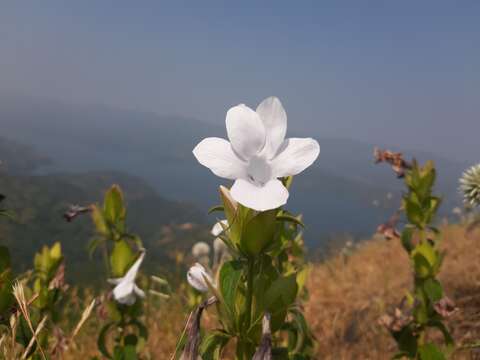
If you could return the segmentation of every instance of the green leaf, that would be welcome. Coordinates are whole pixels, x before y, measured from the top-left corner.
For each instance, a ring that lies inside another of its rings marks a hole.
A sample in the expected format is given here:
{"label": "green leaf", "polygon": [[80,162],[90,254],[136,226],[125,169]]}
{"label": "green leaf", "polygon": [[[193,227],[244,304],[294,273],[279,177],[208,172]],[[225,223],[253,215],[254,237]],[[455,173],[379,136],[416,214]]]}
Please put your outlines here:
{"label": "green leaf", "polygon": [[113,224],[124,219],[125,218],[126,210],[124,207],[123,194],[119,186],[114,184],[107,192],[105,196],[104,205],[104,213],[106,218]]}
{"label": "green leaf", "polygon": [[424,216],[421,207],[413,200],[409,198],[405,198],[404,200],[405,204],[405,209],[407,218],[409,222],[419,227],[419,228],[423,228],[424,226]]}
{"label": "green leaf", "polygon": [[431,328],[432,327],[436,328],[442,332],[446,346],[448,351],[453,351],[454,349],[454,344],[455,346],[454,340],[446,326],[440,321],[438,320],[433,320],[428,323],[428,324]]}
{"label": "green leaf", "polygon": [[430,243],[426,241],[424,241],[417,246],[412,253],[412,258],[414,262],[415,272],[419,277],[424,278],[433,275],[437,268],[440,261],[440,257],[438,253]]}
{"label": "green leaf", "polygon": [[218,330],[215,330],[207,335],[203,340],[200,346],[200,352],[202,360],[219,360],[221,355],[222,350],[227,344],[231,337],[230,335],[222,331]]}
{"label": "green leaf", "polygon": [[423,284],[423,288],[424,290],[431,302],[435,302],[440,300],[443,296],[443,290],[441,285],[439,281],[435,279],[429,278]]}
{"label": "green leaf", "polygon": [[251,255],[257,255],[273,241],[276,230],[276,216],[277,210],[274,209],[256,214],[253,218],[247,220],[241,238],[241,248]]}
{"label": "green leaf", "polygon": [[399,350],[399,354],[407,354],[408,357],[414,359],[417,353],[417,339],[412,330],[412,326],[406,326],[398,332],[392,333],[392,334],[398,345]]}
{"label": "green leaf", "polygon": [[415,253],[412,258],[414,263],[415,274],[420,278],[426,278],[432,275],[433,275],[433,270],[428,260],[420,253]]}
{"label": "green leaf", "polygon": [[403,230],[401,236],[401,241],[402,245],[407,252],[409,253],[413,250],[414,246],[413,247],[412,239],[415,229],[414,227],[410,226],[407,225]]}
{"label": "green leaf", "polygon": [[113,277],[121,277],[125,274],[128,269],[134,258],[133,252],[128,244],[125,240],[121,240],[114,243],[114,247],[110,257],[111,272]]}
{"label": "green leaf", "polygon": [[219,287],[223,300],[224,305],[226,306],[232,316],[235,317],[235,304],[237,289],[242,277],[243,271],[243,265],[238,261],[228,261],[223,264],[220,270],[219,279]]}
{"label": "green leaf", "polygon": [[264,298],[266,307],[272,314],[278,311],[281,311],[285,309],[294,302],[297,294],[298,288],[296,278],[296,273],[288,276],[279,276],[271,285],[265,293]]}
{"label": "green leaf", "polygon": [[60,260],[62,257],[62,253],[61,246],[60,242],[56,242],[50,249],[50,258],[56,261]]}
{"label": "green leaf", "polygon": [[109,229],[106,222],[102,211],[97,205],[93,205],[92,208],[91,214],[93,222],[98,233],[106,237],[109,233]]}
{"label": "green leaf", "polygon": [[419,351],[420,359],[423,360],[446,360],[445,356],[442,352],[435,344],[431,343],[427,343],[420,347],[418,353]]}
{"label": "green leaf", "polygon": [[281,215],[277,215],[276,220],[282,222],[288,222],[293,223],[304,228],[305,226],[305,225],[302,221],[302,220],[295,216],[288,214],[284,213]]}
{"label": "green leaf", "polygon": [[102,327],[99,333],[99,335],[97,341],[97,346],[102,355],[109,359],[112,359],[112,356],[109,352],[107,348],[107,337],[110,331],[110,330],[114,328],[115,322],[109,322]]}
{"label": "green leaf", "polygon": [[0,273],[4,273],[3,272],[11,267],[11,260],[10,253],[8,248],[4,246],[0,246]]}
{"label": "green leaf", "polygon": [[208,215],[209,214],[216,212],[222,212],[224,211],[224,207],[222,205],[212,206],[208,211]]}

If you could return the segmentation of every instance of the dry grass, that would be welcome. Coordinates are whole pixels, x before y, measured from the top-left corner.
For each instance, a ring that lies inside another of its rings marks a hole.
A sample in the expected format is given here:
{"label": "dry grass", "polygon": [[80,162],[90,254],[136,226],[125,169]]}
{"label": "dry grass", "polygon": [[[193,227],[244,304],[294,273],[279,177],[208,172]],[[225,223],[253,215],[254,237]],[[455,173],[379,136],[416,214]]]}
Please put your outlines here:
{"label": "dry grass", "polygon": [[[310,299],[306,306],[307,317],[318,340],[318,359],[348,359],[388,359],[395,351],[395,344],[385,330],[377,322],[379,317],[387,310],[398,303],[403,295],[410,287],[411,275],[409,269],[408,258],[397,241],[372,240],[365,243],[348,258],[341,255],[335,256],[323,263],[314,266],[309,281]],[[440,278],[445,284],[447,295],[453,298],[460,310],[447,322],[459,346],[464,346],[480,340],[480,240],[480,233],[474,234],[468,239],[464,236],[464,229],[457,226],[450,226],[444,229],[444,239],[442,245],[448,252]],[[147,358],[156,359],[168,359],[174,348],[176,340],[182,329],[186,316],[178,301],[164,306],[162,310],[150,313],[146,319],[150,332],[150,337],[147,349]],[[98,326],[88,322],[76,340],[76,346],[64,359],[85,359],[96,354],[95,334],[98,330]],[[480,355],[467,350],[454,353],[455,359],[480,359]]]}
{"label": "dry grass", "polygon": [[[403,295],[411,286],[411,275],[408,265],[408,259],[398,241],[371,240],[367,242],[345,262],[345,258],[340,256],[333,258],[321,265],[316,266],[310,278],[309,286],[311,297],[306,309],[308,318],[319,343],[318,354],[323,359],[388,359],[395,351],[395,344],[385,329],[378,324],[378,318],[387,310],[398,303]],[[480,339],[480,258],[479,235],[472,235],[467,239],[464,235],[464,229],[456,226],[451,226],[444,229],[444,237],[442,245],[448,251],[440,277],[446,288],[446,294],[456,302],[460,310],[447,322],[459,346],[464,346]],[[456,351],[455,358],[462,359],[476,359],[467,351]]]}

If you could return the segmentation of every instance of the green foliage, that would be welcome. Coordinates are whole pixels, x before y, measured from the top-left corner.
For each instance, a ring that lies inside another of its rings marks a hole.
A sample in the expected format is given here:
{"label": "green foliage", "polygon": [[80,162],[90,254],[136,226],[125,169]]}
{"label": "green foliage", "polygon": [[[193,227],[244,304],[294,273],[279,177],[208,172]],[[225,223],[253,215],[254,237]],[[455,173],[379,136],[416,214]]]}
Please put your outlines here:
{"label": "green foliage", "polygon": [[[149,249],[149,261],[144,268],[152,273],[173,272],[177,264],[174,253],[188,251],[192,244],[210,238],[209,228],[203,224],[205,220],[204,214],[192,206],[163,199],[141,179],[121,173],[111,172],[90,172],[83,174],[54,174],[42,176],[20,176],[10,175],[0,176],[0,192],[8,196],[0,204],[0,209],[9,208],[7,214],[15,214],[13,221],[0,215],[0,244],[8,247],[13,259],[13,269],[16,274],[29,270],[34,253],[45,244],[51,245],[57,240],[62,240],[62,251],[68,264],[66,269],[68,278],[77,284],[100,286],[102,278],[96,275],[103,270],[101,236],[97,235],[98,226],[92,227],[88,218],[96,213],[81,215],[73,221],[68,223],[62,220],[61,216],[69,206],[69,202],[86,206],[99,200],[98,194],[104,194],[113,182],[119,182],[124,192],[124,201],[129,204],[127,226],[137,230],[145,247]],[[90,255],[85,250],[88,246],[87,239],[97,238],[91,244],[90,250],[97,249]],[[182,228],[184,223],[193,223],[191,230]],[[103,210],[103,204],[98,209]]]}
{"label": "green foliage", "polygon": [[[228,224],[223,227],[222,239],[230,250],[231,260],[224,262],[217,271],[216,287],[211,287],[210,292],[219,300],[216,306],[221,327],[205,332],[199,348],[199,355],[204,359],[220,359],[224,347],[234,339],[236,346],[236,358],[240,360],[251,359],[262,338],[264,317],[268,314],[268,325],[275,347],[271,350],[275,357],[281,359],[311,359],[313,355],[314,339],[299,305],[308,295],[304,286],[308,270],[304,257],[304,247],[302,234],[299,229],[304,226],[301,217],[293,215],[281,209],[258,212],[240,205],[231,198],[228,189],[221,187],[220,194],[223,205],[215,208],[211,211],[224,211]],[[183,335],[179,341],[179,348],[183,344],[186,349],[192,346],[192,342],[200,333]],[[192,325],[186,327],[191,330]]]}
{"label": "green foliage", "polygon": [[0,246],[0,317],[0,323],[5,324],[8,320],[7,312],[11,307],[14,301],[12,290],[12,277],[11,262],[10,253],[7,247]]}
{"label": "green foliage", "polygon": [[[445,297],[443,288],[437,277],[442,264],[444,255],[439,249],[438,245],[440,232],[432,224],[441,202],[440,198],[433,195],[433,188],[436,177],[436,171],[432,162],[428,162],[422,167],[414,160],[412,168],[407,171],[405,178],[405,183],[407,190],[403,197],[402,203],[408,223],[404,228],[401,235],[402,246],[409,255],[414,275],[414,291],[408,298],[409,311],[411,315],[410,320],[404,321],[401,328],[390,328],[391,332],[398,345],[399,351],[396,358],[406,357],[414,359],[430,360],[445,359],[445,354],[453,347],[453,340],[442,320],[446,312],[437,310]],[[439,347],[435,344],[427,342],[428,328],[436,328],[444,334],[445,347]]]}
{"label": "green foliage", "polygon": [[[103,246],[107,273],[109,278],[118,279],[125,275],[139,255],[144,250],[140,238],[133,234],[127,232],[126,219],[126,208],[123,193],[118,185],[113,185],[105,194],[103,206],[93,205],[92,218],[97,233],[95,246]],[[143,313],[143,302],[138,298],[132,303],[120,303],[115,299],[109,300],[106,304],[107,311],[110,321],[105,324],[100,331],[97,342],[98,348],[102,355],[108,359],[121,360],[130,360],[139,359],[148,337],[148,331],[139,319]],[[113,338],[113,348],[109,350],[110,338]]]}

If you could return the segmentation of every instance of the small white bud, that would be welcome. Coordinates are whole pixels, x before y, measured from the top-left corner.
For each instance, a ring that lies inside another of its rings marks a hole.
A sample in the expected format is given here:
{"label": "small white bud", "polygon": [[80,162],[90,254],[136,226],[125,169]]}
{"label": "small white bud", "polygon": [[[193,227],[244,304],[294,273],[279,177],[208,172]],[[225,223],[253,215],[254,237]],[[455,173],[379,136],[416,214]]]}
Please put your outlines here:
{"label": "small white bud", "polygon": [[201,292],[207,292],[209,288],[207,282],[213,284],[212,278],[207,272],[205,268],[201,264],[197,263],[189,269],[187,273],[187,279],[190,285],[197,290]]}

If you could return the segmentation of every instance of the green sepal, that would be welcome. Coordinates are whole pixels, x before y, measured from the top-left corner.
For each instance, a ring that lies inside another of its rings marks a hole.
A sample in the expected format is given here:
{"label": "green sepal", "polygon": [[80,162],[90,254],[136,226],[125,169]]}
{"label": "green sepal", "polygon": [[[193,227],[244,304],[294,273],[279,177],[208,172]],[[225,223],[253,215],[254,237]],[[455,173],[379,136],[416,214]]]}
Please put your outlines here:
{"label": "green sepal", "polygon": [[111,272],[113,277],[118,278],[124,276],[130,265],[134,261],[134,256],[133,252],[131,248],[125,240],[121,240],[114,243],[113,251],[110,256],[110,260]]}

